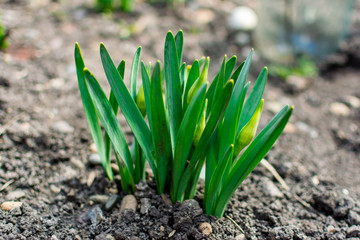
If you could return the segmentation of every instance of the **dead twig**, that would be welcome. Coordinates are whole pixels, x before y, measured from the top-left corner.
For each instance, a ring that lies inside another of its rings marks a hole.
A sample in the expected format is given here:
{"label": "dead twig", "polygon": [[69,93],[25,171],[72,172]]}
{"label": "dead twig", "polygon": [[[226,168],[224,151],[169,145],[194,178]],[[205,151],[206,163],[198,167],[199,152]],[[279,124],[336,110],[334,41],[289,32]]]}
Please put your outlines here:
{"label": "dead twig", "polygon": [[6,130],[8,128],[14,123],[20,119],[24,114],[25,113],[21,113],[17,115],[9,121],[4,125],[0,127],[0,135],[2,135]]}
{"label": "dead twig", "polygon": [[240,231],[242,233],[245,235],[245,233],[243,229],[230,217],[228,216],[225,217],[228,218]]}
{"label": "dead twig", "polygon": [[262,159],[261,161],[261,165],[263,166],[270,172],[286,191],[290,191],[290,188],[286,183],[283,178],[279,175],[275,168],[265,159]]}
{"label": "dead twig", "polygon": [[11,180],[7,182],[0,188],[0,192],[4,190],[15,181],[13,180]]}
{"label": "dead twig", "polygon": [[284,189],[289,193],[288,197],[289,195],[292,197],[302,205],[306,208],[311,209],[312,209],[311,205],[306,202],[299,197],[299,196],[294,193],[292,193],[290,192],[290,188],[286,183],[283,178],[279,175],[275,168],[265,159],[262,159],[261,162],[262,166],[264,166],[274,177],[281,185],[283,189]]}

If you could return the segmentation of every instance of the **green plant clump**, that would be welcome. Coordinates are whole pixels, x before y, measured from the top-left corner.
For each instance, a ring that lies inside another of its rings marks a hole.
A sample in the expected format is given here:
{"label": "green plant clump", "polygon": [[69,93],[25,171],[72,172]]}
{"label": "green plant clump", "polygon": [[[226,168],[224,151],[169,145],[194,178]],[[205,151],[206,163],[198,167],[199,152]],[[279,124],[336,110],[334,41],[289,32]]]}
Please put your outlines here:
{"label": "green plant clump", "polygon": [[[112,144],[119,165],[122,182],[125,182],[129,189],[135,190],[134,184],[138,179],[135,170],[143,171],[142,160],[147,159],[152,170],[159,194],[169,193],[173,202],[189,199],[194,197],[201,170],[205,163],[205,182],[204,205],[205,212],[210,215],[222,216],[231,197],[242,182],[258,164],[267,153],[281,134],[291,115],[293,107],[285,106],[256,137],[256,131],[262,110],[263,102],[262,98],[268,74],[267,67],[262,70],[249,95],[245,97],[251,83],[246,81],[253,53],[252,50],[247,59],[236,68],[236,55],[229,59],[225,56],[219,71],[210,85],[208,81],[209,58],[202,58],[188,65],[182,61],[183,41],[183,32],[179,31],[175,37],[169,31],[166,37],[164,52],[164,67],[159,60],[154,65],[141,62],[142,85],[137,93],[136,86],[137,71],[140,55],[140,47],[136,53],[131,67],[130,92],[123,81],[125,61],[122,61],[117,69],[103,43],[100,47],[100,53],[104,70],[111,88],[109,99],[92,73],[85,66],[77,43],[75,47],[75,57],[80,90],[91,132],[99,150],[105,149],[103,156],[103,165],[108,175],[112,177],[109,156],[109,148]],[[130,151],[120,125],[116,118],[119,106],[136,139],[132,148],[140,151]],[[102,137],[98,117],[105,129],[105,141]],[[139,162],[137,156],[144,156]],[[144,119],[147,114],[148,124]]]}

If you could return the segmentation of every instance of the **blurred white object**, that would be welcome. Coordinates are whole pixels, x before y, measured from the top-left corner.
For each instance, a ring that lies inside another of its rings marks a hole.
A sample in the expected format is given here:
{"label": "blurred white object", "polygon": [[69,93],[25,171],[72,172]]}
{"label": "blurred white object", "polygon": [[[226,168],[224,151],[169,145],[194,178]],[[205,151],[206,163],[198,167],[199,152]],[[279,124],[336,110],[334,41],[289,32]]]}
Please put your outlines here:
{"label": "blurred white object", "polygon": [[258,21],[258,18],[256,14],[251,8],[243,6],[242,6],[234,9],[234,10],[231,14],[228,19],[228,25],[231,29],[236,30],[249,31],[254,30],[257,25]]}

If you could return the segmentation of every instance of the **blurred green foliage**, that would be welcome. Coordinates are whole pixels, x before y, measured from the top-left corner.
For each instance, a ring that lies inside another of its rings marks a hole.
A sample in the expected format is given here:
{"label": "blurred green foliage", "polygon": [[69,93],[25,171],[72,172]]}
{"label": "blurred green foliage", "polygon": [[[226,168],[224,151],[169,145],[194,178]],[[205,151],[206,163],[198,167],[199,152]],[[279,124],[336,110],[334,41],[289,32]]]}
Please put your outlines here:
{"label": "blurred green foliage", "polygon": [[316,77],[318,74],[318,68],[315,62],[313,61],[308,57],[304,55],[299,57],[298,58],[295,64],[285,65],[272,65],[271,68],[270,74],[274,76],[278,77],[282,79],[286,79],[288,76],[292,75],[304,77]]}

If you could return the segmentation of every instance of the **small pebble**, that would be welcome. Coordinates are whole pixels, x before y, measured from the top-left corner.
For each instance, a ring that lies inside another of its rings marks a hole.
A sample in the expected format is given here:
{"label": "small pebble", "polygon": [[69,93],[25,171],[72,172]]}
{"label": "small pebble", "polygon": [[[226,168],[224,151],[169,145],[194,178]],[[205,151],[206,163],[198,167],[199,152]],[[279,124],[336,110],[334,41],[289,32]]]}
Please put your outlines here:
{"label": "small pebble", "polygon": [[3,202],[1,205],[1,209],[4,211],[9,211],[15,208],[17,208],[21,207],[23,203],[21,202]]}
{"label": "small pebble", "polygon": [[266,109],[270,111],[271,113],[276,114],[283,108],[283,106],[280,102],[274,101],[268,101],[266,105]]}
{"label": "small pebble", "polygon": [[98,203],[105,204],[106,204],[109,198],[107,195],[103,195],[97,194],[98,195],[93,195],[89,197],[90,200]]}
{"label": "small pebble", "polygon": [[265,194],[269,196],[281,198],[284,196],[283,194],[278,188],[272,181],[269,180],[265,182],[263,188]]}
{"label": "small pebble", "polygon": [[329,225],[327,228],[327,231],[333,233],[337,232],[336,231],[335,227],[333,225]]}
{"label": "small pebble", "polygon": [[355,225],[350,227],[347,229],[347,235],[350,237],[360,237],[360,227],[359,225]]}
{"label": "small pebble", "polygon": [[170,232],[170,235],[169,233],[168,238],[171,238],[175,235],[176,231],[177,230],[172,230],[174,231]]}
{"label": "small pebble", "polygon": [[50,239],[51,240],[58,240],[58,237],[56,235],[52,235]]}
{"label": "small pebble", "polygon": [[293,123],[288,122],[286,126],[285,127],[284,132],[287,133],[293,134],[297,132],[297,129]]}
{"label": "small pebble", "polygon": [[55,89],[59,89],[65,84],[65,80],[62,78],[54,78],[49,81],[49,86]]}
{"label": "small pebble", "polygon": [[249,44],[249,43],[251,40],[250,34],[246,32],[240,32],[236,34],[234,38],[235,38],[235,42],[240,45],[243,46]]}
{"label": "small pebble", "polygon": [[236,236],[235,239],[236,240],[245,240],[245,238],[246,238],[244,234],[240,234]]}
{"label": "small pebble", "polygon": [[88,186],[90,187],[94,181],[97,176],[97,173],[95,171],[91,171],[89,174],[86,183],[87,181],[87,186]]}
{"label": "small pebble", "polygon": [[292,75],[291,75],[286,78],[286,82],[289,86],[293,92],[301,92],[305,90],[309,87],[310,83],[310,81],[306,78],[298,76]]}
{"label": "small pebble", "polygon": [[92,225],[96,226],[102,221],[105,219],[102,211],[99,206],[95,206],[94,208],[90,209],[89,213],[88,211],[88,216],[92,224]]}
{"label": "small pebble", "polygon": [[112,235],[104,233],[101,234],[96,236],[95,239],[96,240],[115,240],[115,239]]}
{"label": "small pebble", "polygon": [[123,212],[125,209],[129,209],[134,211],[134,212],[136,211],[137,203],[136,198],[132,195],[126,195],[122,200],[120,210],[120,212]]}
{"label": "small pebble", "polygon": [[54,193],[56,194],[60,193],[61,190],[62,189],[52,184],[50,186],[50,190]]}
{"label": "small pebble", "polygon": [[80,160],[76,158],[72,157],[71,156],[70,162],[76,167],[81,170],[84,169],[85,169],[85,164]]}
{"label": "small pebble", "polygon": [[114,206],[118,203],[119,199],[120,199],[118,195],[113,195],[109,197],[108,200],[105,205],[105,210],[109,211],[113,209]]}
{"label": "small pebble", "polygon": [[98,151],[95,143],[92,143],[89,147],[90,151],[94,153],[97,153]]}
{"label": "small pebble", "polygon": [[331,114],[339,116],[347,117],[348,116],[351,114],[351,109],[350,111],[349,107],[342,103],[338,102],[333,102],[335,103],[330,104],[329,110]]}
{"label": "small pebble", "polygon": [[151,202],[149,198],[144,198],[140,199],[141,206],[140,207],[140,213],[143,214],[147,214],[151,206]]}
{"label": "small pebble", "polygon": [[344,97],[344,102],[353,108],[360,108],[360,98],[354,97],[356,96],[347,95],[345,96]]}
{"label": "small pebble", "polygon": [[93,153],[95,154],[91,154],[88,159],[89,163],[95,165],[101,165],[101,159],[99,155],[100,154]]}
{"label": "small pebble", "polygon": [[359,214],[352,210],[350,210],[348,216],[349,221],[351,225],[360,225],[360,214]]}
{"label": "small pebble", "polygon": [[111,166],[112,169],[114,173],[119,173],[119,168],[117,164],[112,163]]}
{"label": "small pebble", "polygon": [[26,196],[26,193],[24,191],[20,190],[16,190],[14,191],[13,191],[7,194],[5,198],[7,200],[16,200],[22,198]]}
{"label": "small pebble", "polygon": [[72,133],[74,130],[74,128],[69,124],[65,121],[59,121],[55,123],[52,128],[57,132],[62,133]]}
{"label": "small pebble", "polygon": [[204,222],[200,224],[199,227],[199,231],[203,234],[207,236],[211,234],[212,232],[212,228],[210,224],[206,222]]}
{"label": "small pebble", "polygon": [[319,185],[320,181],[319,177],[320,176],[316,175],[312,177],[312,181],[315,186]]}
{"label": "small pebble", "polygon": [[303,122],[299,121],[298,120],[295,124],[295,127],[299,130],[303,132],[308,133],[310,137],[314,139],[318,137],[319,135],[319,133],[313,128],[307,124]]}
{"label": "small pebble", "polygon": [[131,236],[129,240],[141,240],[139,237],[135,236]]}
{"label": "small pebble", "polygon": [[201,24],[207,24],[211,22],[215,19],[215,14],[212,10],[208,9],[202,9],[204,8],[197,10],[195,17],[195,21]]}

